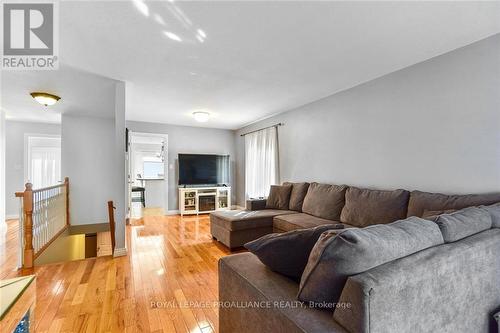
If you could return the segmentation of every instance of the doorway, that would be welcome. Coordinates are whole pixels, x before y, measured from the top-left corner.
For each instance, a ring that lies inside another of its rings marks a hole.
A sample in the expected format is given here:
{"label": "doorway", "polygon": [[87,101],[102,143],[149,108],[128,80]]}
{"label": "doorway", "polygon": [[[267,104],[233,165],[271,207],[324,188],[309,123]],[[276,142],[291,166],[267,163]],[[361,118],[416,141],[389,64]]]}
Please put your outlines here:
{"label": "doorway", "polygon": [[57,135],[33,134],[25,134],[24,142],[25,148],[24,179],[25,183],[32,183],[34,189],[57,185],[62,181],[61,176],[61,136]]}
{"label": "doorway", "polygon": [[131,218],[141,218],[146,215],[152,215],[156,216],[163,215],[168,211],[168,136],[164,134],[129,132],[129,151],[128,182],[129,214]]}

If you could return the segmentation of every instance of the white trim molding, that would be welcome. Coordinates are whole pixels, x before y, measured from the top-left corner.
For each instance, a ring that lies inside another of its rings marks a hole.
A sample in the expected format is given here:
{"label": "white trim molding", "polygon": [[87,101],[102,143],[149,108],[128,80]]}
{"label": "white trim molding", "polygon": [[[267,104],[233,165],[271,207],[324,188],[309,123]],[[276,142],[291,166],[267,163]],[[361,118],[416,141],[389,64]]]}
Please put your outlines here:
{"label": "white trim molding", "polygon": [[19,219],[19,215],[18,214],[15,214],[11,215],[6,215],[5,218],[7,220],[14,220]]}
{"label": "white trim molding", "polygon": [[168,216],[175,215],[179,215],[180,213],[180,211],[178,210],[169,210],[164,214]]}
{"label": "white trim molding", "polygon": [[114,258],[119,257],[126,256],[127,254],[127,248],[125,247],[121,248],[115,248],[113,255]]}

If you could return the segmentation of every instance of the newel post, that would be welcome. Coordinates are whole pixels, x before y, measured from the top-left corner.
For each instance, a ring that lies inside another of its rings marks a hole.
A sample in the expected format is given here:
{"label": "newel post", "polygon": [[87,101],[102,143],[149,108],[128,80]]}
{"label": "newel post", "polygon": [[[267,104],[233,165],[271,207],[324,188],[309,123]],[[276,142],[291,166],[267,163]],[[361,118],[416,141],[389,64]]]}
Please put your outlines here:
{"label": "newel post", "polygon": [[34,259],[33,240],[33,191],[31,183],[26,183],[23,198],[23,210],[25,215],[24,224],[24,236],[25,240],[24,245],[24,260],[23,264],[24,268],[32,268]]}
{"label": "newel post", "polygon": [[65,197],[66,213],[66,225],[70,226],[70,217],[69,200],[69,196],[70,192],[69,187],[69,177],[65,177],[64,179],[65,191],[66,199]]}

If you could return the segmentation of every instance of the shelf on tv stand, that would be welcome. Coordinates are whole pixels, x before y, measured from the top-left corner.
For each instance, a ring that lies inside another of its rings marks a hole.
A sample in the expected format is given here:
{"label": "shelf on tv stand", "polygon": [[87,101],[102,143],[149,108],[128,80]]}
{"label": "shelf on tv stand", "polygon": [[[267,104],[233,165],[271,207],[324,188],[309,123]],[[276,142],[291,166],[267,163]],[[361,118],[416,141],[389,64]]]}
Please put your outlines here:
{"label": "shelf on tv stand", "polygon": [[[205,213],[209,213],[211,212],[230,209],[231,205],[231,187],[227,186],[215,186],[188,187],[179,187],[178,194],[179,192],[179,211],[181,216],[185,215]],[[214,204],[210,207],[200,207],[200,197],[204,200],[209,200],[210,205],[212,202],[209,197],[214,197]],[[194,205],[192,202],[194,199]]]}

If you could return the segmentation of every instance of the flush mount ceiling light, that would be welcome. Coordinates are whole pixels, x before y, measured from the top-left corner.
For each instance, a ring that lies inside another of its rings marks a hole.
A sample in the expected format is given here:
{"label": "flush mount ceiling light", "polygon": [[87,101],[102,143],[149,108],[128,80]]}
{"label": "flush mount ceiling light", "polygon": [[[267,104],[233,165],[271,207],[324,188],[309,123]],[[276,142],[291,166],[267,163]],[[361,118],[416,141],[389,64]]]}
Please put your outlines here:
{"label": "flush mount ceiling light", "polygon": [[60,100],[60,97],[52,94],[41,92],[33,92],[29,94],[39,103],[46,106],[52,105],[56,103],[56,102]]}
{"label": "flush mount ceiling light", "polygon": [[211,115],[207,112],[201,111],[195,111],[197,112],[193,112],[193,116],[196,121],[201,122],[206,122],[209,120],[210,116]]}

